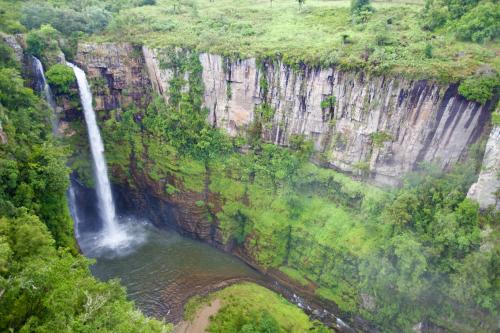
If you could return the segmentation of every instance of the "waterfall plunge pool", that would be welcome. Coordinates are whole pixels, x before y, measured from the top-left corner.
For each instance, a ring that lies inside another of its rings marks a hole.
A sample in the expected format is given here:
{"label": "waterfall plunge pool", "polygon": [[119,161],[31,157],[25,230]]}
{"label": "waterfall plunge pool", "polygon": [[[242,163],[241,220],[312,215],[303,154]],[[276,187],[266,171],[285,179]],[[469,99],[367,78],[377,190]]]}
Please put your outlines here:
{"label": "waterfall plunge pool", "polygon": [[127,246],[112,250],[108,248],[96,246],[102,226],[97,211],[96,201],[90,190],[84,188],[73,181],[69,195],[70,208],[75,222],[75,234],[79,245],[84,255],[97,261],[90,267],[93,275],[104,281],[118,277],[127,289],[128,296],[145,314],[171,322],[176,322],[182,318],[182,306],[189,297],[210,291],[215,287],[239,280],[264,281],[265,277],[237,258],[214,248],[207,244],[182,236],[173,229],[156,227],[146,219],[135,216],[121,216],[118,211],[120,224],[133,239]]}

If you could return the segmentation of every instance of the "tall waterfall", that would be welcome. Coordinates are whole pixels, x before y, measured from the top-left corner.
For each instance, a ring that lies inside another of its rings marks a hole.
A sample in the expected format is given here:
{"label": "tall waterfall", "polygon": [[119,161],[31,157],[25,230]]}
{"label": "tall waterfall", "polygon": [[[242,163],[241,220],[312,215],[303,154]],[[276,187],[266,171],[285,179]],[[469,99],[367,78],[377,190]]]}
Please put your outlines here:
{"label": "tall waterfall", "polygon": [[43,66],[40,60],[32,55],[33,62],[33,66],[38,80],[37,84],[39,85],[38,90],[43,93],[44,97],[50,108],[53,112],[51,116],[53,128],[55,132],[57,128],[55,111],[56,109],[56,103],[50,87],[45,77],[44,72]]}
{"label": "tall waterfall", "polygon": [[127,241],[127,234],[121,229],[116,217],[115,208],[110,185],[104,153],[104,147],[96,120],[95,114],[92,104],[92,95],[86,77],[85,72],[73,64],[67,62],[67,65],[73,68],[76,77],[88,132],[90,146],[94,164],[94,169],[98,202],[99,210],[103,224],[102,246],[109,247],[115,247],[122,244]]}

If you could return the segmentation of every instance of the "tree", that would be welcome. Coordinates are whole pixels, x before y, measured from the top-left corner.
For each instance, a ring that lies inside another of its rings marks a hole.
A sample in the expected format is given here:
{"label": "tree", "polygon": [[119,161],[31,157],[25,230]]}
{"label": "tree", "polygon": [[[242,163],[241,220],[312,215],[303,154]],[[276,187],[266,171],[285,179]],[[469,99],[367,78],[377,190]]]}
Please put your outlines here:
{"label": "tree", "polygon": [[61,64],[55,64],[46,72],[46,76],[49,84],[54,88],[56,94],[68,94],[72,85],[76,82],[76,78],[73,70],[69,66]]}
{"label": "tree", "polygon": [[462,40],[480,43],[495,39],[500,35],[500,3],[484,2],[478,5],[461,17],[457,23],[455,29],[457,38]]}

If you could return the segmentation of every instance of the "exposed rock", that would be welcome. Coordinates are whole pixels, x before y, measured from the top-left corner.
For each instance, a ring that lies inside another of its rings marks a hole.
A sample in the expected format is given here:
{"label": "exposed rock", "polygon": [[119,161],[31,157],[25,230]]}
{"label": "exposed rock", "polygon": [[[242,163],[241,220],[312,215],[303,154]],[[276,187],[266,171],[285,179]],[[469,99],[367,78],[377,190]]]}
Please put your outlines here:
{"label": "exposed rock", "polygon": [[151,85],[146,68],[144,59],[141,48],[132,45],[128,43],[104,43],[100,44],[84,43],[79,43],[76,58],[76,63],[84,69],[92,89],[96,111],[117,109],[125,107],[129,105],[134,104],[140,107],[148,104],[150,97]]}
{"label": "exposed rock", "polygon": [[3,130],[2,124],[0,120],[0,144],[4,144],[4,145],[8,143],[8,139],[6,134]]}
{"label": "exposed rock", "polygon": [[[441,85],[432,81],[418,81],[395,77],[375,76],[369,77],[359,72],[347,72],[332,68],[321,69],[304,66],[297,70],[278,61],[259,64],[255,59],[229,60],[217,55],[202,53],[199,58],[203,68],[204,104],[209,110],[208,122],[227,131],[232,136],[244,134],[255,118],[255,108],[265,102],[275,111],[272,119],[264,128],[262,135],[266,141],[286,146],[293,135],[302,135],[313,140],[318,159],[325,165],[345,172],[368,173],[374,182],[384,185],[397,185],[406,173],[416,169],[421,162],[435,163],[444,170],[465,155],[469,146],[477,141],[486,130],[490,114],[490,103],[483,105],[466,100],[458,94],[456,85]],[[102,90],[94,88],[96,110],[109,110],[121,107],[133,101],[143,107],[151,87],[168,101],[169,82],[173,77],[172,70],[160,67],[160,58],[166,57],[161,50],[135,47],[129,44],[104,43],[100,44],[80,44],[76,61],[85,68],[90,81],[99,78],[107,79]],[[322,108],[321,104],[331,96],[335,97],[334,108]]]}
{"label": "exposed rock", "polygon": [[22,62],[24,58],[24,53],[23,48],[15,36],[5,34],[0,32],[0,36],[5,43],[14,51],[14,55],[15,59],[19,62]]}
{"label": "exposed rock", "polygon": [[495,206],[496,210],[500,210],[500,126],[495,126],[491,132],[487,143],[480,174],[477,182],[472,185],[468,193],[468,197],[478,202],[481,208],[485,209],[490,206]]}
{"label": "exposed rock", "polygon": [[[205,86],[204,103],[210,110],[208,121],[215,126],[224,129],[231,135],[243,134],[253,120],[255,107],[266,101],[275,111],[271,123],[264,127],[263,137],[266,141],[281,145],[288,145],[290,137],[295,134],[303,135],[313,140],[316,150],[331,167],[348,172],[360,172],[361,165],[366,165],[374,181],[386,185],[397,185],[404,174],[418,167],[419,162],[434,162],[444,169],[464,156],[470,144],[476,142],[482,134],[488,121],[490,104],[482,105],[466,100],[458,94],[456,85],[443,86],[431,81],[419,81],[381,76],[367,77],[362,73],[341,71],[335,68],[321,69],[303,66],[299,71],[278,62],[270,62],[258,67],[255,59],[231,61],[220,56],[202,53],[199,58],[203,68],[203,81]],[[156,51],[148,49],[149,67],[155,75],[155,89],[160,93],[165,93],[170,75],[163,73],[154,55]],[[325,110],[320,104],[331,96],[335,96],[336,101],[333,110]],[[383,132],[385,142],[374,143],[373,137]],[[266,87],[261,86],[265,81]]]}

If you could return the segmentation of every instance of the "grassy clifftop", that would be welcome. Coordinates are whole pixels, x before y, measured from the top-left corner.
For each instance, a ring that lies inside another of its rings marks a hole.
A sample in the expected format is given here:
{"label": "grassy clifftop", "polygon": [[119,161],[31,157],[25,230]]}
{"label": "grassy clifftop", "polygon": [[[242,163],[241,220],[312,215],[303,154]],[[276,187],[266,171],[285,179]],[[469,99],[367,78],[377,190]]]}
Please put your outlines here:
{"label": "grassy clifftop", "polygon": [[262,57],[279,55],[286,62],[293,64],[303,62],[313,65],[340,65],[346,69],[359,68],[378,73],[393,73],[420,78],[436,78],[442,81],[456,81],[474,74],[479,70],[490,69],[498,70],[500,66],[497,55],[500,50],[495,40],[481,44],[459,41],[452,27],[453,22],[431,32],[422,28],[423,2],[373,2],[374,11],[355,19],[351,14],[349,1],[307,0],[300,10],[297,2],[288,0],[261,0],[257,1],[209,0],[158,0],[155,5],[138,7],[121,10],[110,23],[103,33],[91,38],[101,41],[132,41],[159,47],[178,46],[243,58],[253,56]]}

